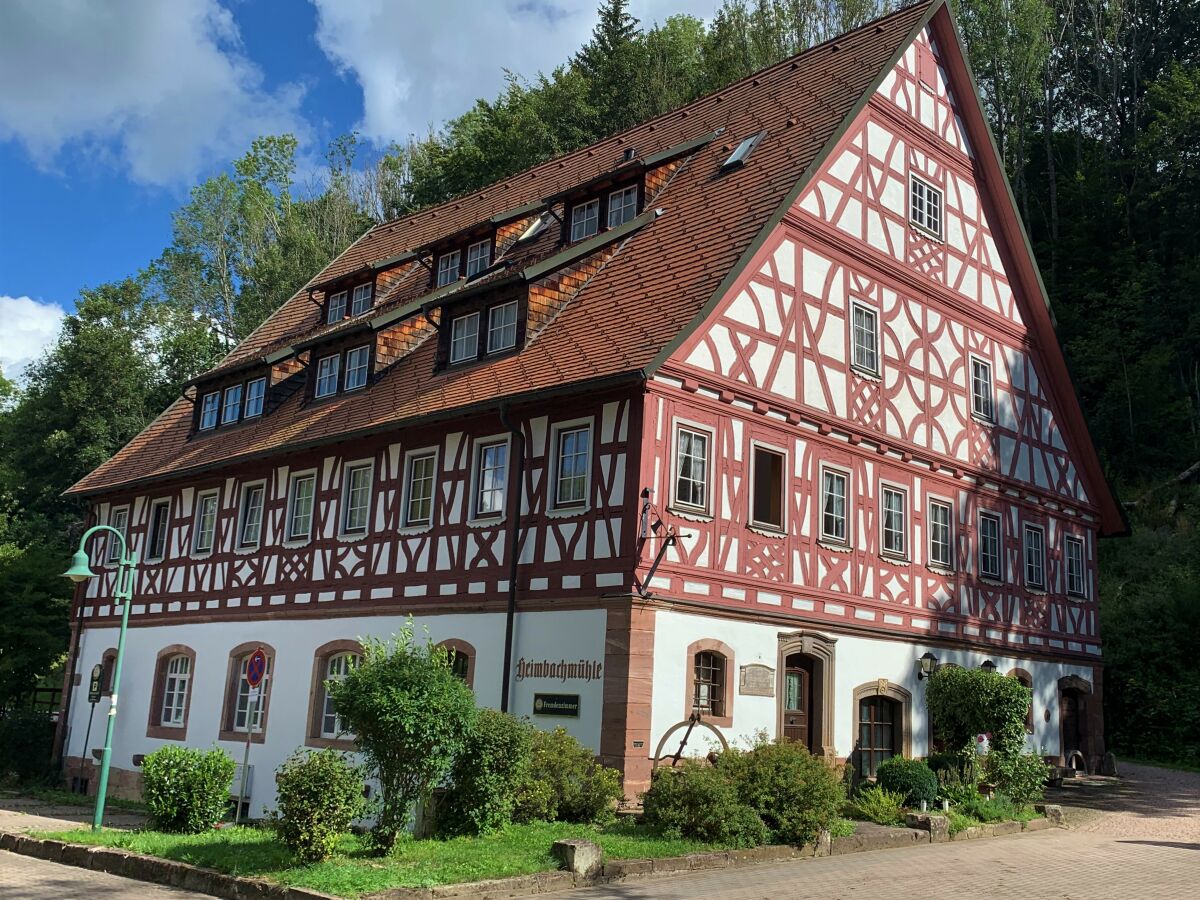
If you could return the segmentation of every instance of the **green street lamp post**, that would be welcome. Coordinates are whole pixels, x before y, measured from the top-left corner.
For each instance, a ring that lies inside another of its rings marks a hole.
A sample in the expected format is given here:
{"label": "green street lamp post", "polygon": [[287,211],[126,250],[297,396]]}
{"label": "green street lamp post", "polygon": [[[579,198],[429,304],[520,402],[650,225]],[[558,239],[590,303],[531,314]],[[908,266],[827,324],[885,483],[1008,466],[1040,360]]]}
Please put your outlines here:
{"label": "green street lamp post", "polygon": [[125,641],[134,582],[137,570],[137,555],[129,550],[125,537],[116,529],[106,525],[97,525],[86,531],[80,540],[79,548],[73,557],[71,566],[63,575],[76,583],[81,583],[96,575],[90,568],[88,555],[84,546],[92,535],[100,531],[109,531],[120,543],[114,600],[122,605],[120,630],[112,678],[110,703],[92,826],[92,831],[99,831],[102,825],[110,766],[113,736],[117,711]]}

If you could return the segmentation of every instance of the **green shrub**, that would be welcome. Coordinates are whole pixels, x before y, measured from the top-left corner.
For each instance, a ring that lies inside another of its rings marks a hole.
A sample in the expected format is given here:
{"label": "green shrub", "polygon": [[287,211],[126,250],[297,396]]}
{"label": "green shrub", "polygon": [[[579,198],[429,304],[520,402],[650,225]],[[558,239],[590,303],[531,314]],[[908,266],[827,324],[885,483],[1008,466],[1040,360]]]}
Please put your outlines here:
{"label": "green shrub", "polygon": [[969,827],[979,824],[979,821],[957,809],[953,807],[944,814],[948,820],[948,830],[951,835],[955,835]]}
{"label": "green shrub", "polygon": [[15,709],[0,713],[0,781],[7,775],[14,775],[19,782],[24,784],[53,782],[54,776],[51,761],[55,728],[54,723],[45,712]]}
{"label": "green shrub", "polygon": [[339,838],[364,811],[363,785],[365,774],[362,767],[350,764],[344,754],[332,749],[316,752],[299,750],[286,760],[276,772],[277,808],[272,824],[281,842],[291,850],[302,863],[316,863],[328,858],[336,848]]}
{"label": "green shrub", "polygon": [[856,829],[856,823],[849,819],[839,817],[832,822],[828,830],[831,838],[846,837],[853,835]]}
{"label": "green shrub", "polygon": [[958,807],[960,812],[981,822],[990,823],[1015,820],[1019,818],[1020,812],[1015,804],[1008,797],[998,794],[992,799],[978,794]]}
{"label": "green shrub", "polygon": [[[942,772],[951,771],[961,774],[970,767],[969,758],[965,757],[960,753],[938,752],[929,755],[926,760],[927,765],[939,777]],[[974,757],[973,749],[970,756]]]}
{"label": "green shrub", "polygon": [[936,801],[938,790],[938,779],[934,772],[925,762],[901,757],[893,757],[882,762],[877,769],[876,782],[882,788],[902,794],[905,799],[905,804],[910,807],[918,807],[922,800],[932,805]]}
{"label": "green shrub", "polygon": [[380,789],[377,819],[370,836],[371,850],[380,855],[391,853],[401,833],[407,829],[412,808],[427,801],[435,787],[447,777],[457,756],[466,749],[477,713],[473,691],[450,668],[450,651],[428,641],[415,641],[411,617],[391,641],[363,640],[363,660],[340,680],[326,683],[335,710],[353,734],[371,772],[378,777]]}
{"label": "green shrub", "polygon": [[143,799],[155,828],[162,831],[188,833],[198,833],[209,829],[221,819],[228,805],[235,768],[233,760],[217,747],[208,751],[184,747],[166,746],[145,757],[143,764]]}
{"label": "green shrub", "polygon": [[683,838],[740,847],[758,846],[767,842],[769,835],[767,827],[757,813],[738,798],[737,790],[725,771],[691,760],[684,760],[678,768],[660,768],[653,771],[650,788],[643,796],[646,825],[667,838]]}
{"label": "green shrub", "polygon": [[451,774],[452,785],[438,811],[438,828],[444,835],[481,834],[501,828],[512,821],[517,794],[526,779],[532,756],[532,726],[510,714],[481,708],[474,730],[465,750],[458,756]]}
{"label": "green shrub", "polygon": [[1025,726],[1026,716],[1032,697],[1030,689],[1014,678],[983,670],[946,666],[936,670],[926,681],[926,703],[935,732],[935,736],[945,741],[949,750],[964,756],[974,748],[976,735],[988,733],[992,751],[1010,755],[1023,751],[1026,737]]}
{"label": "green shrub", "polygon": [[615,806],[622,796],[620,771],[599,765],[590,750],[582,745],[564,729],[560,727],[550,732],[535,730],[532,735],[532,758],[517,794],[514,819],[519,822],[540,821],[561,821],[581,823],[603,824],[615,818]]}
{"label": "green shrub", "polygon": [[969,802],[979,795],[978,784],[973,776],[957,768],[952,768],[938,772],[938,800],[949,800],[953,805],[958,806]]}
{"label": "green shrub", "polygon": [[796,845],[810,844],[837,819],[845,797],[845,789],[840,779],[841,773],[823,759],[812,755],[804,746],[793,741],[782,740],[777,742],[761,741],[746,752],[727,751],[719,755],[717,767],[728,774],[741,800],[755,810],[770,830],[773,840]]}
{"label": "green shrub", "polygon": [[1045,782],[1049,772],[1049,768],[1040,756],[1030,753],[1007,755],[993,751],[989,753],[986,762],[987,777],[1003,793],[1009,797],[1018,808],[1025,808],[1043,797]]}
{"label": "green shrub", "polygon": [[852,800],[850,806],[852,813],[858,818],[884,825],[903,825],[904,817],[903,813],[904,799],[903,794],[886,790],[876,785],[862,787]]}

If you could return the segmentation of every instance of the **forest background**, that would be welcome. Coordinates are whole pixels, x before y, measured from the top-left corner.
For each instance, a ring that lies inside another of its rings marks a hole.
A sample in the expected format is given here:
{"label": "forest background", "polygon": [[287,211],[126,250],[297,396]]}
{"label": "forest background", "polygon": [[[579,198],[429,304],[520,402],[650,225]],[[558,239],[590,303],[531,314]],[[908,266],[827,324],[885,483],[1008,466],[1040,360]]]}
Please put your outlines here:
{"label": "forest background", "polygon": [[[526,77],[510,73],[499,97],[483,99],[433,132],[370,154],[352,134],[330,144],[323,177],[297,182],[297,140],[289,135],[263,135],[225,172],[198,184],[174,215],[172,244],[123,280],[82,288],[55,344],[28,368],[20,388],[0,374],[0,710],[18,706],[36,683],[56,684],[67,649],[70,585],[59,576],[80,532],[84,509],[61,492],[132,438],[174,399],[187,379],[211,366],[366,228],[475,189],[685,103],[898,6],[877,0],[727,0],[709,22],[681,14],[647,26],[630,16],[626,0],[604,0],[591,39],[558,68]],[[1101,542],[1101,612],[1108,742],[1119,753],[1200,766],[1200,674],[1192,650],[1200,625],[1200,7],[1198,0],[957,0],[954,5],[985,107],[1049,292],[1062,345],[1106,472],[1124,504],[1132,534]]]}

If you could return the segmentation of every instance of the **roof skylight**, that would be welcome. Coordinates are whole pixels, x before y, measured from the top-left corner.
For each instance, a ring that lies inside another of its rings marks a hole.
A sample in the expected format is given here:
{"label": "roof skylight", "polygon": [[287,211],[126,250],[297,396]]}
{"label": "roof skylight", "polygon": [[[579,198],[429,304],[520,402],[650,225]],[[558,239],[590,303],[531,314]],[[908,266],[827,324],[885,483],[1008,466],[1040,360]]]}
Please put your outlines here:
{"label": "roof skylight", "polygon": [[725,161],[720,168],[723,173],[743,166],[755,148],[767,134],[766,129],[744,139]]}

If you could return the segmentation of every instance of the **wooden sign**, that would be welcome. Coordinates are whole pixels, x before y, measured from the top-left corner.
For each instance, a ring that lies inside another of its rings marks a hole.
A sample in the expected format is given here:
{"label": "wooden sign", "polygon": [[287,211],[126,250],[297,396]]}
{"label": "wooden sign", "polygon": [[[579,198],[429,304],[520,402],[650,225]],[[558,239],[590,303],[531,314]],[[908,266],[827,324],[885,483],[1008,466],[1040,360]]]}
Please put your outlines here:
{"label": "wooden sign", "polygon": [[775,670],[763,664],[753,663],[740,667],[739,688],[739,694],[752,696],[775,697]]}

